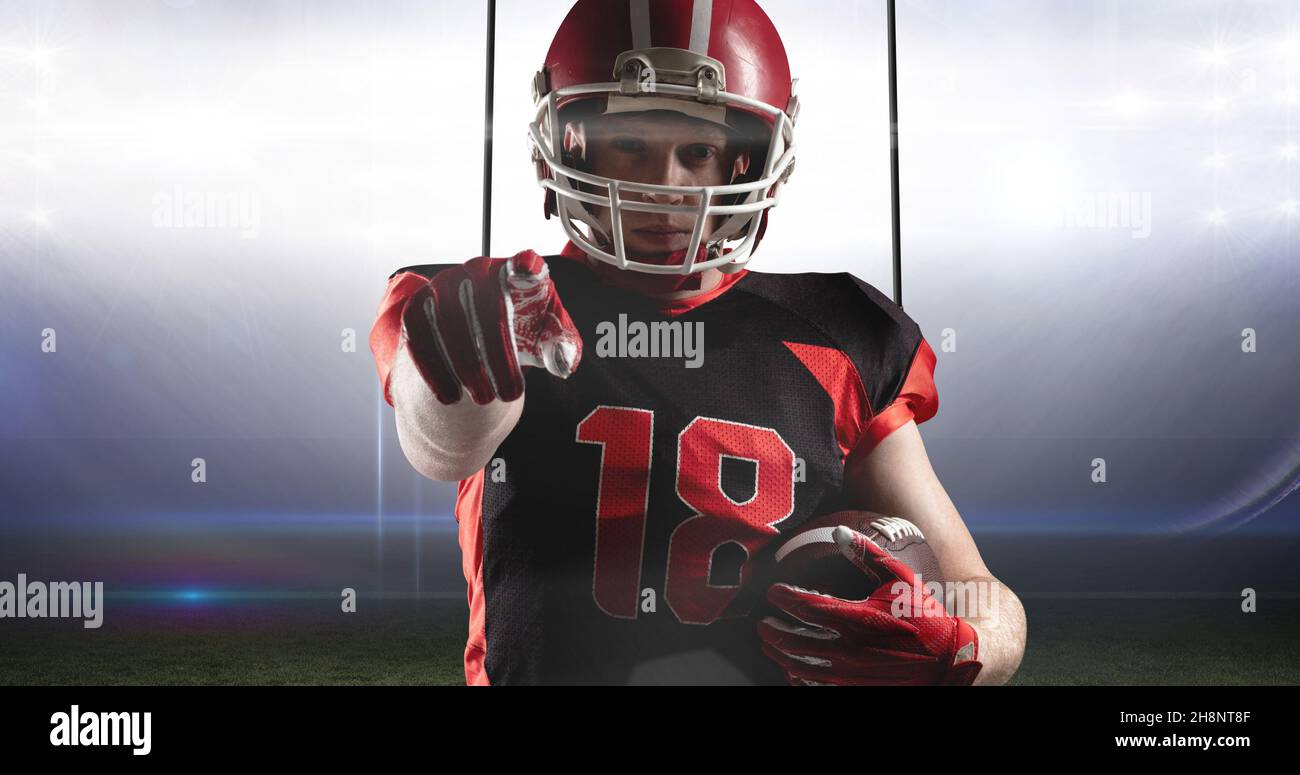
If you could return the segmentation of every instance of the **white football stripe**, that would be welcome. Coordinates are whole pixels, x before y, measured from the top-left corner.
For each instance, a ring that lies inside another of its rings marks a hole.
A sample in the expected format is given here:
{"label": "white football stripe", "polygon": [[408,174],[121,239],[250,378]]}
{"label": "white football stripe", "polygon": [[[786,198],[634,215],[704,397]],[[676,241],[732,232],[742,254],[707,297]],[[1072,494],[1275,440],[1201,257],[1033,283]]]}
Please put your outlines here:
{"label": "white football stripe", "polygon": [[693,11],[690,45],[690,50],[696,53],[707,55],[711,29],[711,19],[713,11],[713,0],[695,0]]}
{"label": "white football stripe", "polygon": [[826,527],[809,530],[792,537],[787,543],[780,547],[775,555],[775,562],[781,562],[785,556],[796,550],[812,544],[834,544],[833,533],[835,527]]}

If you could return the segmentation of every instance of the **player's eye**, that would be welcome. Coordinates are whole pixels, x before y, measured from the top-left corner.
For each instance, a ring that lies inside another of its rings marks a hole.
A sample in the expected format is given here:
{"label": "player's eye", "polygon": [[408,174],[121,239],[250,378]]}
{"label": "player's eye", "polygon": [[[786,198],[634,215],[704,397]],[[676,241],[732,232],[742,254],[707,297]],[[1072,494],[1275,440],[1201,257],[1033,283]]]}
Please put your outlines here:
{"label": "player's eye", "polygon": [[684,153],[685,159],[689,162],[698,164],[709,161],[716,157],[718,152],[714,146],[703,144],[693,144],[684,149]]}

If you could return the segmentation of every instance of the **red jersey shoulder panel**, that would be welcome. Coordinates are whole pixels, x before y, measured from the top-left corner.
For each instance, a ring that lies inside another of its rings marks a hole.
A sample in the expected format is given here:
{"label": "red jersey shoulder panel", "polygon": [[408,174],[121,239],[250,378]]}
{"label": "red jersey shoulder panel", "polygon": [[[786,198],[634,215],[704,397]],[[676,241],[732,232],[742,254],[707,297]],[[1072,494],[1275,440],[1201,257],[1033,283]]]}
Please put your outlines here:
{"label": "red jersey shoulder panel", "polygon": [[933,377],[936,359],[915,321],[876,288],[847,273],[826,274],[810,273],[779,275],[751,272],[739,291],[759,296],[798,315],[823,336],[814,341],[785,341],[786,347],[813,375],[836,403],[836,437],[845,456],[864,454],[907,421],[925,422],[937,413],[938,399]]}

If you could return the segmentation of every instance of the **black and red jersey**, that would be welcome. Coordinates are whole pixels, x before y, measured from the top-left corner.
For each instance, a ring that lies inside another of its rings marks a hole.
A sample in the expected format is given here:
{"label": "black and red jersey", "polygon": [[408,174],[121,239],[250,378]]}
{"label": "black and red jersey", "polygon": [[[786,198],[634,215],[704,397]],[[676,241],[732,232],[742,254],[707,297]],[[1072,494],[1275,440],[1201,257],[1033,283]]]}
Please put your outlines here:
{"label": "black and red jersey", "polygon": [[[582,364],[567,381],[533,368],[527,375],[523,415],[485,470],[459,484],[456,509],[471,611],[471,630],[465,656],[468,683],[781,683],[783,674],[761,654],[755,628],[774,551],[785,536],[812,517],[850,507],[842,488],[845,460],[868,451],[908,420],[925,421],[937,412],[933,353],[915,323],[880,291],[848,274],[770,274],[742,271],[702,298],[667,306],[602,283],[572,245],[547,260],[557,291],[585,342]],[[405,268],[393,276],[371,341],[384,376],[390,367],[403,300],[442,266]],[[697,337],[694,363],[688,356],[683,336]]]}

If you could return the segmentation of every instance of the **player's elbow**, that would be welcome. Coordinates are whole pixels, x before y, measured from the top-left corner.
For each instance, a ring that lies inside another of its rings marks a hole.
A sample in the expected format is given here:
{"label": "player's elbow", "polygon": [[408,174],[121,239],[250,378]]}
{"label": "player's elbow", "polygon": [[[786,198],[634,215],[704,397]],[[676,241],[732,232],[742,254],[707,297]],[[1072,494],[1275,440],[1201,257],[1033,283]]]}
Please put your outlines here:
{"label": "player's elbow", "polygon": [[491,457],[492,450],[468,449],[452,452],[436,448],[422,433],[414,432],[399,420],[397,433],[400,447],[411,466],[422,475],[434,481],[447,482],[455,482],[469,477],[485,467]]}
{"label": "player's elbow", "polygon": [[441,482],[457,482],[470,478],[487,464],[472,464],[461,461],[418,462],[408,456],[414,468],[422,475],[434,481]]}

